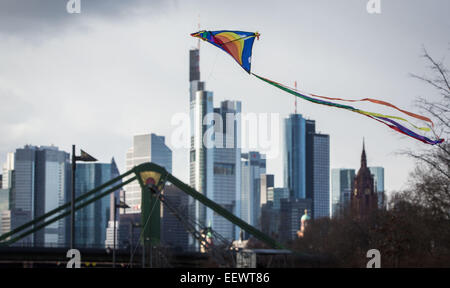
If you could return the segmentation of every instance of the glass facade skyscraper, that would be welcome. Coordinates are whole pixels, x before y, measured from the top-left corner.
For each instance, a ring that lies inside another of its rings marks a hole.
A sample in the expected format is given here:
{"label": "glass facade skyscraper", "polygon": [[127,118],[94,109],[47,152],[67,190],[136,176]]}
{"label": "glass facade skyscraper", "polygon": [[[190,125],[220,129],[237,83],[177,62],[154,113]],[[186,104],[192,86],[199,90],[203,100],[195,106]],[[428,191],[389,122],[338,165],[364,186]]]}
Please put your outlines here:
{"label": "glass facade skyscraper", "polygon": [[384,183],[384,168],[382,167],[368,167],[371,173],[374,177],[375,185],[375,189],[377,193],[386,191],[385,190]]}
{"label": "glass facade skyscraper", "polygon": [[268,189],[274,187],[274,175],[272,174],[262,174],[261,177],[261,187],[260,204],[261,206],[265,204],[269,201],[270,201],[268,198]]}
{"label": "glass facade skyscraper", "polygon": [[329,135],[316,133],[315,124],[315,120],[304,119],[301,114],[292,114],[284,121],[284,184],[290,191],[290,196],[294,199],[312,199],[312,209],[311,214],[314,218],[327,217],[330,215],[329,168]]}
{"label": "glass facade skyscraper", "polygon": [[[76,235],[75,242],[77,247],[104,248],[106,237],[106,230],[110,216],[111,209],[115,209],[111,205],[110,197],[106,196],[75,212],[76,221],[75,230]],[[88,192],[106,182],[120,175],[114,159],[109,163],[81,163],[77,164],[76,175],[76,188],[75,186],[76,197],[80,196]],[[114,195],[119,196],[119,191],[115,191]]]}
{"label": "glass facade skyscraper", "polygon": [[7,189],[11,188],[12,184],[12,175],[11,175],[14,169],[14,152],[11,152],[7,153],[6,161],[3,166],[2,169],[2,185],[0,188]]}
{"label": "glass facade skyscraper", "polygon": [[[140,164],[148,162],[152,162],[161,166],[163,166],[170,174],[172,171],[172,152],[169,147],[165,143],[165,137],[156,135],[157,134],[151,134],[137,135],[133,137],[133,146],[127,151],[126,158],[126,169],[127,171]],[[125,191],[125,202],[131,207],[125,210],[121,209],[121,213],[140,213],[141,197],[141,187],[137,181],[132,182],[124,187]],[[131,178],[131,175],[124,180]]]}
{"label": "glass facade skyscraper", "polygon": [[261,175],[266,173],[266,162],[265,155],[258,152],[250,151],[250,152],[241,154],[241,173],[242,177],[241,182],[241,189],[240,218],[250,224],[257,227],[259,224],[258,215],[260,215],[261,203],[260,197],[261,181]]}
{"label": "glass facade skyscraper", "polygon": [[[184,226],[179,220],[170,210],[163,206],[162,206],[161,231],[161,243],[166,246],[179,250],[189,250],[189,235]],[[189,216],[188,195],[177,187],[165,184],[164,193],[163,191],[165,200],[167,202],[178,211],[180,217],[186,218]]]}
{"label": "glass facade skyscraper", "polygon": [[331,216],[336,217],[340,215],[350,204],[350,198],[352,191],[353,184],[355,176],[355,169],[348,169],[340,168],[338,169],[332,169],[331,174],[331,180],[332,184],[331,191]]}
{"label": "glass facade skyscraper", "polygon": [[290,196],[290,192],[288,188],[276,188],[272,187],[268,189],[267,201],[269,201],[273,202],[273,208],[277,210],[281,209],[280,208],[281,199],[287,199],[291,198]]}
{"label": "glass facade skyscraper", "polygon": [[385,196],[384,174],[384,168],[382,167],[368,167],[371,173],[374,177],[375,184],[374,182],[375,193],[377,193],[378,197],[378,206],[379,208],[384,207],[386,203]]}
{"label": "glass facade skyscraper", "polygon": [[[0,192],[0,234],[8,233],[11,225],[8,210],[9,212],[11,204],[12,198],[12,193],[13,189],[12,184],[13,184],[14,166],[14,154],[14,152],[7,153],[6,161],[3,165],[2,170]],[[4,217],[1,215],[5,215]]]}
{"label": "glass facade skyscraper", "polygon": [[[67,202],[69,198],[71,177],[70,168],[69,154],[63,151],[58,150],[56,146],[36,146],[26,145],[25,147],[16,149],[15,153],[8,154],[8,158],[3,170],[7,172],[8,179],[5,183],[10,190],[9,210],[2,211],[2,226],[10,226],[6,229],[14,229],[21,225],[50,211]],[[21,240],[17,245],[51,246],[57,246],[66,245],[68,238],[67,223],[67,219],[61,219],[56,222],[51,224],[29,236]]]}
{"label": "glass facade skyscraper", "polygon": [[[241,111],[241,102],[237,101],[222,101],[219,108],[214,108],[214,159],[213,178],[214,186],[213,201],[221,205],[231,213],[237,213],[240,209],[241,175],[241,167],[240,163],[241,149],[240,137],[241,127],[240,115]],[[211,223],[213,229],[229,241],[235,240],[235,229],[232,223],[221,216],[208,209],[207,213],[208,223]]]}
{"label": "glass facade skyscraper", "polygon": [[301,114],[292,114],[284,121],[284,134],[285,138],[284,149],[284,186],[289,188],[292,197],[302,199],[306,198],[306,123]]}
{"label": "glass facade skyscraper", "polygon": [[[204,82],[200,81],[200,64],[199,60],[200,54],[199,49],[191,49],[189,56],[189,76],[190,86],[189,90],[190,108],[190,181],[190,185],[200,193],[211,199],[214,197],[213,173],[214,159],[214,140],[213,121],[213,92],[203,90],[205,87]],[[207,220],[207,210],[205,206],[192,198],[189,198],[189,215],[204,226],[208,225]],[[190,237],[190,246],[195,249],[199,248],[197,241]],[[208,131],[213,133],[204,135]]]}
{"label": "glass facade skyscraper", "polygon": [[330,173],[330,150],[329,135],[321,134],[314,134],[313,149],[313,198],[312,196],[313,204],[312,215],[314,219],[325,217],[330,217],[330,187],[329,183]]}

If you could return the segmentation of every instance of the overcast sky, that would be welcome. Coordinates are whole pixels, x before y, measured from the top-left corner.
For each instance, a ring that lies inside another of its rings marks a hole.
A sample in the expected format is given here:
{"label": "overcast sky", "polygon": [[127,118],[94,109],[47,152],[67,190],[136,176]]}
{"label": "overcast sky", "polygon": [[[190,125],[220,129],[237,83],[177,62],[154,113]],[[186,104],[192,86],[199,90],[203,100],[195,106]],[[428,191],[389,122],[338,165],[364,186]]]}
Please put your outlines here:
{"label": "overcast sky", "polygon": [[[254,44],[252,71],[269,78],[290,85],[296,80],[302,90],[331,97],[354,98],[370,97],[388,101],[403,108],[418,112],[413,101],[420,96],[437,99],[437,92],[410,77],[408,73],[425,74],[427,65],[420,56],[424,46],[437,60],[449,55],[450,1],[381,0],[381,15],[367,14],[366,0],[222,1],[155,1],[81,0],[81,14],[67,14],[65,0],[0,0],[0,164],[5,161],[6,153],[26,144],[58,146],[69,152],[73,143],[106,163],[114,156],[124,173],[125,152],[132,144],[132,135],[152,132],[170,138],[175,128],[170,122],[174,113],[189,113],[188,52],[198,44],[189,34],[197,30],[199,15],[202,30],[233,29],[261,32],[261,39]],[[304,116],[315,120],[318,131],[331,135],[331,168],[358,168],[364,136],[369,166],[384,166],[387,191],[404,188],[414,164],[410,159],[396,154],[399,150],[430,148],[413,139],[404,137],[383,125],[358,114],[298,100],[298,109]],[[201,43],[201,72],[208,89],[214,92],[215,105],[225,99],[242,101],[243,113],[279,113],[283,118],[294,111],[293,97],[248,75],[227,55],[212,46]],[[188,154],[186,149],[175,149],[173,155],[173,174],[188,182]],[[282,153],[278,158],[268,160],[268,173],[276,174],[276,185],[282,185]]]}

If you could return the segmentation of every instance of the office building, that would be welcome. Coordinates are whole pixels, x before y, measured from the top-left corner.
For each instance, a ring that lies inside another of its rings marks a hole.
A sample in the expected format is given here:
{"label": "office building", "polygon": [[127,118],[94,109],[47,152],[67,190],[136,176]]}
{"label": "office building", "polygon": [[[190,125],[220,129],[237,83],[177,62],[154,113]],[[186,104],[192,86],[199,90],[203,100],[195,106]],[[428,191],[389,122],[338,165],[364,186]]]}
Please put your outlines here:
{"label": "office building", "polygon": [[[133,138],[133,146],[126,152],[126,169],[127,171],[140,164],[148,162],[152,162],[165,168],[170,174],[172,171],[172,152],[169,147],[165,143],[165,137],[156,135],[157,134],[153,134],[135,135]],[[134,181],[124,186],[125,194],[125,201],[130,208],[124,210],[122,208],[120,213],[140,213],[141,209],[141,187],[137,181]],[[124,181],[134,176],[132,175],[125,178]]]}
{"label": "office building", "polygon": [[[214,142],[213,119],[213,93],[205,90],[204,82],[200,81],[199,49],[191,49],[189,56],[189,76],[190,86],[189,90],[190,98],[190,157],[190,185],[200,193],[211,199],[214,195],[213,175],[214,157]],[[199,223],[204,226],[208,225],[207,220],[207,211],[205,206],[194,199],[190,198],[189,209],[190,217],[193,217]],[[190,237],[190,245],[196,249],[200,249],[197,241]],[[207,131],[213,132],[205,135]]]}
{"label": "office building", "polygon": [[[116,236],[116,247],[127,248],[134,252],[137,247],[141,247],[141,214],[135,213],[127,213],[125,214],[119,214],[118,217],[119,228],[115,227],[118,229]],[[113,226],[113,221],[109,221],[107,232],[107,238],[105,242],[105,247],[113,247],[113,243],[114,239],[113,234],[114,233]]]}
{"label": "office building", "polygon": [[284,121],[284,157],[283,161],[284,165],[284,187],[289,188],[292,197],[302,199],[306,198],[306,124],[304,119],[301,114],[292,114]]}
{"label": "office building", "polygon": [[287,199],[285,198],[280,200],[280,209],[279,240],[282,242],[286,242],[297,238],[297,232],[300,228],[301,224],[301,218],[304,214],[305,210],[310,211],[313,204],[311,199],[301,199],[293,198]]}
{"label": "office building", "polygon": [[324,134],[316,133],[315,125],[315,121],[303,118],[301,114],[291,114],[284,122],[284,186],[290,190],[290,196],[294,199],[311,199],[313,204],[311,214],[313,218],[329,217],[330,204],[329,187],[329,136]]}
{"label": "office building", "polygon": [[330,172],[330,150],[329,135],[321,134],[314,134],[313,149],[313,195],[312,199],[313,201],[312,218],[316,219],[324,217],[330,217],[330,188],[329,184]]}
{"label": "office building", "polygon": [[280,213],[280,209],[275,209],[273,206],[274,203],[271,201],[267,201],[266,203],[261,206],[261,231],[267,235],[268,235],[275,239],[279,239],[279,235]]}
{"label": "office building", "polygon": [[[213,179],[214,191],[212,200],[221,205],[230,212],[237,214],[240,208],[241,176],[241,167],[240,163],[241,149],[240,137],[241,127],[240,117],[241,109],[241,103],[238,101],[222,101],[219,108],[214,108],[214,158]],[[211,223],[213,229],[227,240],[232,241],[235,237],[235,227],[230,221],[209,209],[207,211],[207,224]]]}
{"label": "office building", "polygon": [[[106,231],[113,207],[113,206],[108,195],[75,212],[75,217],[76,221],[75,230],[75,239],[76,247],[103,248],[106,240]],[[92,190],[110,180],[120,175],[114,159],[109,163],[78,163],[76,171],[76,186],[75,188],[76,198]],[[118,189],[109,196],[120,195]],[[116,185],[122,183],[119,180]]]}
{"label": "office building", "polygon": [[167,247],[169,247],[178,251],[185,251],[189,249],[189,235],[185,227],[181,221],[183,219],[187,219],[189,215],[188,195],[177,187],[172,185],[166,185],[163,192],[165,201],[171,208],[175,210],[176,216],[166,205],[162,205],[162,214],[160,230],[161,228],[161,244]]}
{"label": "office building", "polygon": [[332,169],[331,176],[332,187],[331,188],[331,217],[337,217],[343,214],[345,210],[349,207],[350,201],[350,197],[352,192],[352,188],[355,176],[355,169],[348,169],[340,168],[338,169]]}
{"label": "office building", "polygon": [[274,186],[274,175],[272,174],[262,174],[261,177],[261,187],[260,192],[261,190],[260,204],[261,206],[267,203],[268,199],[268,192],[269,188],[273,188]]}
{"label": "office building", "polygon": [[376,191],[378,198],[378,207],[380,208],[385,207],[386,203],[385,189],[384,182],[384,168],[382,167],[369,167],[369,169],[374,178],[375,193]]}
{"label": "office building", "polygon": [[2,211],[9,210],[10,208],[10,189],[0,189],[0,212]]}
{"label": "office building", "polygon": [[281,199],[289,199],[290,197],[290,190],[287,188],[278,188],[270,187],[269,189],[268,187],[268,192],[267,201],[269,201],[273,202],[273,208],[277,210],[281,209],[280,208]]}
{"label": "office building", "polygon": [[12,185],[12,175],[14,168],[14,152],[8,152],[6,156],[6,160],[2,168],[2,184],[0,188],[7,189],[11,187]]}
{"label": "office building", "polygon": [[[3,168],[4,178],[3,187],[9,188],[9,210],[2,211],[2,230],[4,231],[15,228],[54,209],[63,204],[69,199],[71,176],[70,169],[69,154],[63,151],[58,150],[56,146],[35,146],[27,145],[23,148],[16,149],[16,153],[8,153],[7,160]],[[28,245],[41,246],[63,246],[67,241],[67,224],[65,219],[61,219],[44,228],[18,242],[16,246]]]}
{"label": "office building", "polygon": [[260,215],[261,203],[260,197],[261,181],[261,175],[266,173],[266,162],[265,155],[255,151],[251,151],[247,153],[242,153],[241,158],[241,172],[242,176],[241,181],[241,189],[240,218],[250,224],[257,227],[259,226],[258,215]]}

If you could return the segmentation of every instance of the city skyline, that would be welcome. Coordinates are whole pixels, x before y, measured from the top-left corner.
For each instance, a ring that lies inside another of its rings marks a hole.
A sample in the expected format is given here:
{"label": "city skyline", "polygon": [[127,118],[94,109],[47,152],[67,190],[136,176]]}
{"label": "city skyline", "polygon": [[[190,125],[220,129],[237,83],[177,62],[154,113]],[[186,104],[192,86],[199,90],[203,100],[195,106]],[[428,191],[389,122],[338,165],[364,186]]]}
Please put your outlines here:
{"label": "city skyline", "polygon": [[[0,69],[1,82],[2,118],[0,133],[10,136],[0,139],[0,162],[5,161],[6,153],[27,143],[54,144],[68,152],[73,143],[82,146],[104,162],[116,155],[120,171],[124,171],[125,159],[122,151],[131,145],[130,135],[152,132],[170,137],[172,132],[171,116],[164,107],[173,107],[173,113],[182,112],[187,113],[186,86],[186,51],[198,43],[187,35],[197,29],[198,9],[196,4],[158,2],[137,13],[135,20],[117,11],[128,11],[126,4],[97,7],[86,5],[81,15],[68,15],[63,8],[49,9],[47,22],[31,17],[19,25],[7,15],[2,14],[0,57],[5,64]],[[260,1],[261,12],[266,20],[261,24],[255,16],[230,20],[225,14],[230,11],[232,4],[224,6],[224,11],[200,16],[201,28],[212,28],[236,26],[259,31],[262,36],[255,44],[256,69],[286,82],[297,80],[299,87],[326,94],[353,98],[375,96],[406,107],[412,107],[415,96],[429,95],[430,90],[408,77],[408,73],[422,73],[426,68],[419,56],[423,45],[440,59],[448,45],[440,36],[446,28],[438,25],[439,21],[415,21],[418,14],[424,19],[444,19],[449,4],[443,1],[432,5],[411,1],[385,2],[381,15],[371,15],[366,12],[364,3],[289,3],[292,7],[291,11],[272,10],[269,2]],[[330,168],[357,167],[358,160],[350,155],[359,149],[360,140],[364,135],[367,140],[367,149],[371,151],[368,161],[386,169],[385,187],[388,191],[397,190],[405,186],[408,175],[414,167],[412,160],[395,154],[398,150],[424,148],[412,140],[395,135],[387,129],[378,127],[357,116],[344,117],[341,112],[314,107],[298,100],[298,112],[321,123],[318,130],[330,134]],[[259,85],[248,80],[229,58],[201,45],[201,63],[204,79],[215,93],[215,104],[224,99],[245,101],[244,112],[279,112],[282,118],[292,112],[294,98],[276,93],[270,89],[259,89]],[[187,182],[190,173],[181,163],[185,163],[188,156],[185,149],[172,149],[174,153],[174,174]],[[281,175],[282,165],[281,159],[269,159],[267,173]],[[389,43],[400,35],[403,40],[401,45],[387,49],[377,43]],[[278,20],[282,12],[295,17],[281,17],[293,19],[293,23]],[[38,36],[32,27],[43,28],[47,36]],[[120,86],[108,80],[119,78],[126,84]],[[49,8],[43,4],[33,10],[39,13]],[[165,55],[171,59],[167,63],[153,55]],[[218,4],[204,3],[211,12]],[[359,45],[350,45],[352,37],[358,38]],[[270,59],[273,51],[281,51],[276,59]],[[282,177],[276,177],[276,187],[281,186]],[[115,117],[111,126],[111,119],[105,113],[113,113]],[[318,24],[322,18],[333,24]],[[127,104],[120,98],[129,94]],[[278,100],[268,103],[259,99],[274,99]],[[148,30],[154,34],[147,38],[135,35],[149,35]],[[87,64],[91,65],[89,73],[83,67]],[[163,104],[155,95],[164,96]],[[55,63],[64,63],[64,71]],[[346,73],[340,73],[342,67],[348,67]],[[157,48],[154,39],[161,39]],[[11,7],[15,5],[10,1],[4,1]],[[389,65],[389,71],[383,70],[384,65]],[[122,61],[117,55],[127,56]],[[183,19],[173,24],[175,18]],[[161,121],[151,121],[152,116]],[[168,32],[172,39],[164,37]],[[55,22],[62,25],[47,25]]]}

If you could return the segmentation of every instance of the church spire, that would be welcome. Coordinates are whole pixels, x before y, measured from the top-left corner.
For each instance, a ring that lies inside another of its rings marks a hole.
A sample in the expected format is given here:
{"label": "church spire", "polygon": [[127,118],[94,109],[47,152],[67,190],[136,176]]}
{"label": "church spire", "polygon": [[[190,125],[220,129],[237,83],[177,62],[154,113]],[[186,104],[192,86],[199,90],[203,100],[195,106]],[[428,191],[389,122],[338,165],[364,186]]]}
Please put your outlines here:
{"label": "church spire", "polygon": [[367,162],[365,150],[365,142],[363,137],[363,148],[361,158],[361,167],[366,168],[367,166]]}

